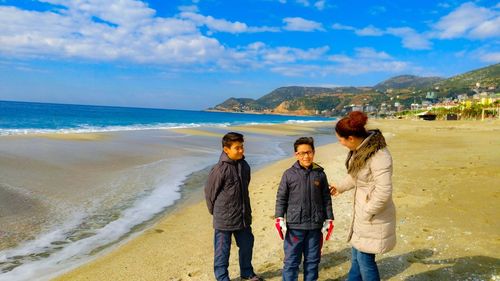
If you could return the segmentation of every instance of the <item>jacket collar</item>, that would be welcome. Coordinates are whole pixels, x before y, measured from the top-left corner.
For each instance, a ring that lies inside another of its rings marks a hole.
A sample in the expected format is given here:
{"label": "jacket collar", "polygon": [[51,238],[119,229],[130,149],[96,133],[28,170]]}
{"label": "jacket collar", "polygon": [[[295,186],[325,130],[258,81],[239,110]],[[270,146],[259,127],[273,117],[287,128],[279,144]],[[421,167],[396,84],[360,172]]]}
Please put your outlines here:
{"label": "jacket collar", "polygon": [[364,166],[368,160],[370,158],[379,150],[385,148],[387,145],[383,136],[380,130],[377,129],[369,131],[369,135],[363,141],[354,151],[349,152],[346,162],[346,168],[348,169],[348,173],[355,176]]}
{"label": "jacket collar", "polygon": [[[323,171],[324,169],[319,165],[313,162],[312,167],[313,168],[306,169],[310,171],[316,170],[319,171]],[[300,165],[298,159],[293,165],[292,167],[299,170],[307,170],[304,168]]]}
{"label": "jacket collar", "polygon": [[229,158],[227,154],[223,151],[222,152],[219,159],[220,162],[225,162],[230,164],[235,165],[240,161],[245,159],[245,156],[243,156],[243,158],[239,160],[234,160]]}

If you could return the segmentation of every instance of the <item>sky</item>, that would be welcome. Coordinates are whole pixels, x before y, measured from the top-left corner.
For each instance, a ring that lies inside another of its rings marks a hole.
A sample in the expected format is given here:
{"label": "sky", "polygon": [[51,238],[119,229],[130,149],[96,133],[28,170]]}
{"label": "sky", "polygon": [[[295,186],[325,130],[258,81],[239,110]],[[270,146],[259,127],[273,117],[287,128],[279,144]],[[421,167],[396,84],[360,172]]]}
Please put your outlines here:
{"label": "sky", "polygon": [[448,77],[500,62],[500,1],[457,1],[423,0],[418,1],[252,0],[148,0],[0,0],[0,100],[5,100],[199,110],[218,104],[230,97],[258,98],[279,87],[296,85],[329,87],[342,86],[372,86],[390,77],[405,74]]}

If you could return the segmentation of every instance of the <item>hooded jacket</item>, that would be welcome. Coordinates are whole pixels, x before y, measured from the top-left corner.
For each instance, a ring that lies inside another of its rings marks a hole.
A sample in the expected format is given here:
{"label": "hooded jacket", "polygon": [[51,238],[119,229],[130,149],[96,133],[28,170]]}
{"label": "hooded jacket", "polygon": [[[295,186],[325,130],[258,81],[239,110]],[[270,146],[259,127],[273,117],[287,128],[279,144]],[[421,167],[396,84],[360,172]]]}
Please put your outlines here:
{"label": "hooded jacket", "polygon": [[276,202],[275,217],[286,217],[287,226],[291,229],[298,229],[307,230],[318,229],[322,227],[324,220],[329,219],[334,219],[331,198],[327,178],[322,167],[314,163],[310,169],[304,169],[297,160],[294,165],[285,171],[283,175],[278,189]]}
{"label": "hooded jacket", "polygon": [[392,199],[392,158],[390,153],[386,147],[386,143],[382,133],[378,130],[369,131],[369,135],[354,151],[350,151],[347,158],[346,163],[348,174],[344,180],[336,187],[337,191],[341,193],[351,189],[355,189],[354,195],[353,216],[348,236],[351,245],[362,252],[375,254],[388,252],[394,248],[396,244],[396,236],[395,227],[396,223],[395,210],[395,206]]}
{"label": "hooded jacket", "polygon": [[204,189],[206,202],[209,211],[213,216],[213,227],[218,230],[233,231],[242,229],[251,225],[251,211],[248,187],[250,180],[250,167],[244,158],[236,161],[229,158],[226,153],[222,152],[218,163],[212,169],[209,174],[207,182]]}

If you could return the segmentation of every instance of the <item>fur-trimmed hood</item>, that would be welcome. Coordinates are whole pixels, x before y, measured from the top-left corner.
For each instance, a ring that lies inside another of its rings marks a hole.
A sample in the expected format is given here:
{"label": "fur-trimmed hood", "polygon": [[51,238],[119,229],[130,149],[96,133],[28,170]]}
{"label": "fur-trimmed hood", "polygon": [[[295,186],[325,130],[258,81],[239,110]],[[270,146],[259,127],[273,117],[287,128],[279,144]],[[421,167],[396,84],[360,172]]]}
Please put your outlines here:
{"label": "fur-trimmed hood", "polygon": [[377,129],[369,131],[369,136],[365,138],[358,148],[354,151],[350,151],[347,157],[346,166],[348,173],[355,178],[358,173],[364,166],[369,159],[378,151],[386,147],[387,145],[385,139],[380,130]]}

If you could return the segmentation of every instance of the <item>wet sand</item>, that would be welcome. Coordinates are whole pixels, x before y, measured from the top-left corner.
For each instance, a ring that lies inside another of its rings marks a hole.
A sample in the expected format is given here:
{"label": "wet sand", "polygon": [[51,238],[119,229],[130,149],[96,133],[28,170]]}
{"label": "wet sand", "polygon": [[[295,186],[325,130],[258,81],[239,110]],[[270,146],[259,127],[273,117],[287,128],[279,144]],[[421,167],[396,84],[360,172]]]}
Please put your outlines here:
{"label": "wet sand", "polygon": [[[394,198],[397,208],[397,224],[398,244],[392,252],[378,256],[379,266],[383,280],[499,280],[500,243],[498,214],[500,210],[500,161],[500,123],[489,121],[482,122],[401,120],[375,120],[368,123],[371,128],[380,128],[386,136],[394,161]],[[213,280],[212,265],[213,259],[211,218],[206,209],[205,203],[201,201],[177,206],[175,210],[142,234],[90,262],[54,280]],[[280,280],[283,256],[282,243],[275,232],[273,218],[276,189],[283,171],[293,164],[293,159],[289,158],[274,163],[254,173],[250,187],[254,221],[252,226],[255,235],[254,264],[255,270],[268,280]],[[352,194],[348,193],[334,199],[335,222],[336,226],[333,238],[324,245],[320,271],[320,280],[344,280],[349,269],[350,249],[345,240],[351,214]],[[323,166],[331,182],[338,182],[345,174],[343,163],[347,151],[338,144],[330,144],[317,148],[316,162]],[[233,279],[238,277],[237,250],[233,245],[229,271]],[[272,133],[265,129],[262,133]]]}

